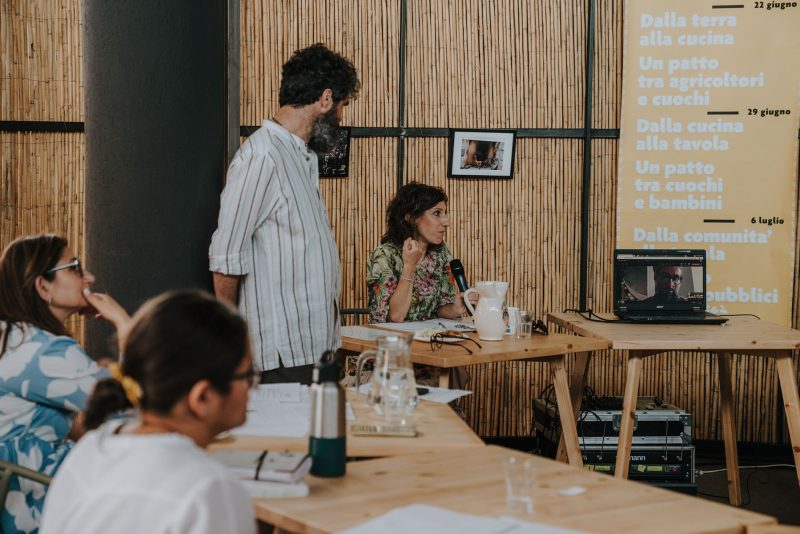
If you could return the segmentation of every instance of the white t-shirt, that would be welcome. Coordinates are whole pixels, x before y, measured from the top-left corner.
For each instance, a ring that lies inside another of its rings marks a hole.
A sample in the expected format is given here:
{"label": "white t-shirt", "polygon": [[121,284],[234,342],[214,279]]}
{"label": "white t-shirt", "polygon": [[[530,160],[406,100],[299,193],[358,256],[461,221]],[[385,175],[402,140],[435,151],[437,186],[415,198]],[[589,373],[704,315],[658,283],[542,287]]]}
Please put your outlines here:
{"label": "white t-shirt", "polygon": [[123,422],[117,420],[108,423],[83,437],[68,456],[58,471],[46,497],[40,533],[83,534],[117,532],[154,534],[179,533],[255,533],[256,527],[251,500],[242,486],[230,476],[225,467],[211,458],[189,438],[180,434],[161,434],[139,435],[114,433]]}

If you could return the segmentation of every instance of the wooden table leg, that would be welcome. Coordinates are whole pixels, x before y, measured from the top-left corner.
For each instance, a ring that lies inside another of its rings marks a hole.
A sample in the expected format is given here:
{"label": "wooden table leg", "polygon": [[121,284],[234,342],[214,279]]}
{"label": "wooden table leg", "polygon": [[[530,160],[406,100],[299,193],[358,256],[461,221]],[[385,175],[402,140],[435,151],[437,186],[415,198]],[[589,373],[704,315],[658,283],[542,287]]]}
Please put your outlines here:
{"label": "wooden table leg", "polygon": [[439,368],[439,387],[442,388],[449,389],[449,385],[450,369],[446,368]]}
{"label": "wooden table leg", "polygon": [[562,430],[561,434],[564,444],[569,465],[579,467],[583,467],[582,458],[578,438],[573,407],[570,397],[570,392],[563,355],[555,359],[551,360],[550,364],[556,398]]}
{"label": "wooden table leg", "polygon": [[639,380],[641,374],[643,355],[640,351],[629,351],[622,413],[615,470],[615,477],[625,479],[628,475],[637,401]]}
{"label": "wooden table leg", "polygon": [[720,405],[726,461],[729,502],[736,507],[742,504],[739,470],[735,420],[731,378],[731,357],[729,353],[717,353],[718,365],[718,376],[720,387]]}
{"label": "wooden table leg", "polygon": [[[577,421],[580,411],[581,402],[583,397],[583,392],[586,380],[591,353],[585,352],[576,354],[576,359],[572,371],[570,383],[570,401],[572,406],[573,422],[573,427]],[[556,457],[557,461],[567,462],[567,451],[563,432],[560,438]]]}
{"label": "wooden table leg", "polygon": [[800,396],[796,379],[795,368],[792,361],[792,351],[781,351],[776,358],[776,362],[790,438],[796,468],[799,482],[800,482]]}

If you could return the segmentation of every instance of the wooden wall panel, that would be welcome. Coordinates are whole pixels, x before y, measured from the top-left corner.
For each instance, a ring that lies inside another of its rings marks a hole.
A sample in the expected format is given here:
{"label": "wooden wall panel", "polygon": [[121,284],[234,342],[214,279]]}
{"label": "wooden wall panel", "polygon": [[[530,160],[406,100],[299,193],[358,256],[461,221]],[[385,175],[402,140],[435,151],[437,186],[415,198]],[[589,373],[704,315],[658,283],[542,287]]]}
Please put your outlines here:
{"label": "wooden wall panel", "polygon": [[[245,0],[241,5],[242,125],[258,125],[276,110],[281,64],[297,49],[321,40],[353,61],[363,85],[359,98],[346,110],[344,123],[355,126],[397,126],[400,45],[406,53],[405,126],[417,127],[534,128],[581,128],[583,121],[584,73],[587,0],[571,0],[553,3],[463,0],[407,0],[407,42],[400,43],[400,3],[378,1]],[[416,180],[444,187],[451,199],[452,226],[447,239],[455,255],[463,260],[469,280],[502,279],[511,282],[508,301],[538,315],[578,305],[582,141],[566,139],[518,139],[514,180],[452,180],[446,178],[447,140],[442,138],[406,138],[404,181]],[[81,0],[30,0],[0,3],[0,120],[80,121],[83,117],[81,19]],[[51,231],[66,235],[80,257],[83,247],[83,136],[79,134],[5,134],[1,134],[0,247],[21,234]],[[384,232],[384,210],[396,187],[397,138],[355,138],[351,144],[351,177],[320,182],[342,258],[342,307],[366,307],[365,276],[366,258]],[[469,423],[482,435],[527,435],[531,432],[530,403],[550,382],[545,364],[515,363],[470,367],[475,393],[463,402]],[[716,360],[707,354],[670,353],[646,359],[640,394],[659,396],[694,413],[696,438],[720,438]],[[592,145],[592,183],[590,192],[588,289],[589,305],[599,312],[611,310],[611,260],[615,238],[616,172],[617,140],[595,140]],[[733,368],[739,438],[750,441],[786,440],[773,364],[756,358],[735,355]],[[596,1],[592,127],[618,128],[621,81],[621,43],[623,0]],[[588,382],[598,394],[621,394],[625,373],[624,354],[605,352],[594,357]],[[799,326],[800,285],[795,284],[793,324]]]}
{"label": "wooden wall panel", "polygon": [[622,52],[622,40],[624,5],[624,0],[595,0],[596,12],[594,39],[594,50],[592,128],[618,128],[621,97]]}
{"label": "wooden wall panel", "polygon": [[[9,243],[19,236],[42,233],[55,233],[66,237],[77,257],[81,258],[84,250],[84,135],[75,133],[0,133],[0,212],[0,249],[4,249]],[[76,319],[70,323],[71,330],[80,335],[82,331],[82,320]]]}
{"label": "wooden wall panel", "polygon": [[[405,124],[410,127],[515,128],[578,128],[582,127],[588,1],[576,0],[548,4],[473,0],[407,0]],[[406,138],[404,182],[415,180],[441,186],[449,193],[452,226],[447,239],[455,257],[462,258],[469,280],[502,279],[511,282],[508,303],[529,309],[537,316],[579,305],[582,141],[566,139],[518,139],[514,180],[446,179],[447,140],[443,138]],[[312,3],[305,0],[247,0],[242,7],[242,124],[258,124],[275,109],[280,66],[294,49],[322,40],[354,61],[363,84],[361,95],[346,113],[345,123],[357,126],[391,126],[396,124],[400,7],[379,2]],[[366,307],[364,278],[366,258],[383,232],[385,206],[395,189],[397,139],[354,139],[350,179],[323,180],[322,187],[342,259],[342,307]],[[531,432],[530,403],[550,382],[545,365],[517,362],[470,368],[475,393],[463,402],[469,423],[482,435],[527,435]],[[719,438],[718,388],[714,358],[704,354],[671,353],[646,359],[640,394],[655,395],[689,410],[695,415],[695,435],[700,438]],[[617,139],[593,140],[589,221],[588,304],[597,311],[611,311],[612,259],[615,240]],[[621,86],[623,0],[596,3],[592,127],[617,129]],[[783,422],[777,406],[774,370],[770,363],[738,355],[734,360],[740,438],[759,442],[778,439]],[[589,382],[597,394],[621,394],[625,375],[625,354],[600,352],[591,364]]]}
{"label": "wooden wall panel", "polygon": [[81,121],[83,116],[82,37],[82,2],[78,0],[22,0],[0,2],[0,106],[0,120],[37,121]]}
{"label": "wooden wall panel", "polygon": [[359,96],[346,110],[344,124],[363,126],[396,126],[398,104],[399,2],[340,0],[323,2],[314,0],[244,0],[241,4],[241,121],[243,125],[259,125],[277,110],[282,65],[289,59],[294,51],[317,42],[321,42],[353,61],[363,86]]}
{"label": "wooden wall panel", "polygon": [[578,128],[582,122],[583,111],[586,4],[582,1],[554,2],[520,2],[513,0],[486,2],[475,0],[407,0],[408,10],[406,115],[408,126],[420,127],[499,128]]}
{"label": "wooden wall panel", "polygon": [[351,144],[349,178],[321,178],[320,189],[326,203],[340,255],[342,280],[342,292],[340,302],[341,308],[366,307],[366,266],[368,254],[379,244],[380,238],[385,229],[384,215],[386,206],[396,190],[397,139],[379,138],[356,138]]}
{"label": "wooden wall panel", "polygon": [[[451,224],[446,240],[454,256],[461,259],[470,283],[482,280],[501,280],[510,282],[507,303],[531,311],[535,317],[544,318],[547,312],[576,306],[579,289],[579,242],[581,183],[581,142],[576,140],[522,139],[517,140],[515,175],[512,180],[446,179],[447,138],[422,138],[407,140],[406,181],[414,180],[442,187],[448,193]],[[550,382],[547,364],[515,362],[515,363],[471,367],[473,394],[463,402],[470,425],[483,435],[526,435],[531,431],[530,403]]]}

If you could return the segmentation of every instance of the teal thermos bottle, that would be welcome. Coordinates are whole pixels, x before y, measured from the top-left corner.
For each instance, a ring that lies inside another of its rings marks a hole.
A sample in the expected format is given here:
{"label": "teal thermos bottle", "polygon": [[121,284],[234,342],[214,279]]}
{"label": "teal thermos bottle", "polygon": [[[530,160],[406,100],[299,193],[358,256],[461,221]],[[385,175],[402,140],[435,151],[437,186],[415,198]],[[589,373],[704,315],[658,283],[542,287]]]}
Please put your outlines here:
{"label": "teal thermos bottle", "polygon": [[311,414],[311,422],[309,444],[309,453],[312,459],[311,474],[323,477],[337,477],[345,474],[346,460],[345,392],[339,381],[340,369],[339,359],[327,351],[313,369],[313,382],[310,388]]}

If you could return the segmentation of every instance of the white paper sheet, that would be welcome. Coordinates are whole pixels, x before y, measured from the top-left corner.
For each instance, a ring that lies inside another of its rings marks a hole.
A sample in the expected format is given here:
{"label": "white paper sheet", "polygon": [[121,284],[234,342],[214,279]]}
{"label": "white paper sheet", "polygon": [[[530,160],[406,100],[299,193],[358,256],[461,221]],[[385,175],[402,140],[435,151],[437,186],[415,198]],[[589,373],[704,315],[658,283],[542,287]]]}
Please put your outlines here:
{"label": "white paper sheet", "polygon": [[468,321],[441,319],[433,319],[425,321],[418,321],[398,323],[381,323],[373,326],[387,329],[414,332],[427,328],[441,328],[455,330],[463,332],[474,332],[475,330],[472,320]]}
{"label": "white paper sheet", "polygon": [[544,524],[522,521],[511,517],[491,518],[460,513],[422,504],[414,504],[393,510],[366,522],[342,532],[342,534],[371,534],[377,532],[384,534],[405,534],[409,532],[448,534],[578,534],[580,532]]}
{"label": "white paper sheet", "polygon": [[[470,390],[451,389],[427,386],[419,386],[428,390],[428,393],[421,395],[418,394],[418,399],[433,402],[446,404],[472,393]],[[359,385],[358,392],[362,394],[368,394],[371,388],[371,383]],[[350,388],[351,390],[355,390],[355,388]]]}
{"label": "white paper sheet", "polygon": [[[298,383],[287,384],[263,384],[252,390],[249,394],[247,420],[245,424],[230,431],[235,435],[285,437],[302,437],[308,434],[310,426],[310,406],[309,387]],[[351,406],[347,402],[346,407],[346,420],[355,420],[355,416]]]}
{"label": "white paper sheet", "polygon": [[385,331],[372,328],[368,328],[363,326],[344,326],[340,328],[342,337],[346,337],[359,340],[372,341],[383,335],[388,333]]}
{"label": "white paper sheet", "polygon": [[273,401],[278,402],[301,402],[301,396],[304,391],[307,396],[308,386],[303,386],[299,383],[280,383],[278,384],[261,384],[256,388],[250,390],[248,402],[252,405],[254,403],[269,402]]}

